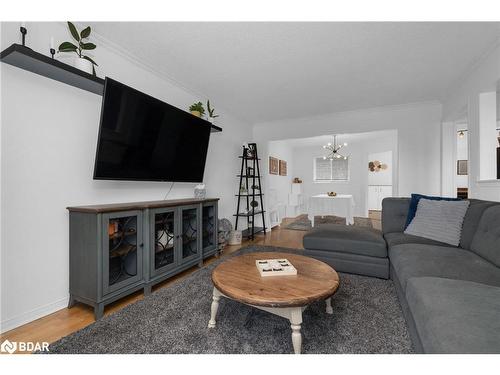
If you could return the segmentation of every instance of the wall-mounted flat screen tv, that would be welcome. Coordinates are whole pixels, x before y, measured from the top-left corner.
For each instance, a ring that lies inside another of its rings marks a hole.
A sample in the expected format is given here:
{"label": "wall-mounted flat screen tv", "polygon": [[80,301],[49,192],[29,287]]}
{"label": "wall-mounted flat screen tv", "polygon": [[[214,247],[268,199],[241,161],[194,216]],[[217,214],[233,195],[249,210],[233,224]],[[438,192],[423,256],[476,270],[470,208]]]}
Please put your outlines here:
{"label": "wall-mounted flat screen tv", "polygon": [[203,177],[211,127],[209,123],[191,114],[107,77],[105,83],[94,172],[94,179],[121,180],[203,182]]}

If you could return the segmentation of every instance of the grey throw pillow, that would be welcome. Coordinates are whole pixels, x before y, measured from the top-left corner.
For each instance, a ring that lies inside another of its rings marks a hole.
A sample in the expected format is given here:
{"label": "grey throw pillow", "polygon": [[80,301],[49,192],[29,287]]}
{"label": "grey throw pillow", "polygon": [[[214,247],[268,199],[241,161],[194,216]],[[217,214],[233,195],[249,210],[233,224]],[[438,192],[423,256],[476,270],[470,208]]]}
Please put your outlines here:
{"label": "grey throw pillow", "polygon": [[415,216],[404,232],[404,233],[427,238],[456,246],[460,243],[462,224],[470,202],[466,200],[460,201],[441,201],[424,199],[420,199]]}

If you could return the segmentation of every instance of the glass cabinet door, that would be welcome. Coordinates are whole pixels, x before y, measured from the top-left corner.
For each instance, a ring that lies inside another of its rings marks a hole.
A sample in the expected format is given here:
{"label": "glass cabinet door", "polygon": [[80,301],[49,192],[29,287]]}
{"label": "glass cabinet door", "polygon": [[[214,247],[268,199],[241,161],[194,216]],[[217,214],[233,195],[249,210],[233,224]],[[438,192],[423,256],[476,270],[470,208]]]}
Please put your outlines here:
{"label": "glass cabinet door", "polygon": [[203,205],[202,212],[202,245],[204,256],[208,252],[214,252],[217,247],[217,217],[216,208],[215,204],[208,203],[208,204]]}
{"label": "glass cabinet door", "polygon": [[150,241],[152,254],[151,259],[151,273],[153,276],[163,272],[174,267],[177,262],[175,258],[176,228],[176,217],[174,209],[166,209],[168,210],[153,211],[151,215],[153,226],[153,232],[151,233],[152,241]]}
{"label": "glass cabinet door", "polygon": [[104,294],[115,291],[126,285],[136,282],[142,278],[142,216],[140,212],[127,212],[129,213],[103,214],[104,221],[103,261],[104,271]]}
{"label": "glass cabinet door", "polygon": [[199,206],[187,206],[180,209],[181,230],[180,235],[180,248],[181,258],[183,262],[194,258],[198,258],[200,253],[199,238],[200,235],[199,230]]}

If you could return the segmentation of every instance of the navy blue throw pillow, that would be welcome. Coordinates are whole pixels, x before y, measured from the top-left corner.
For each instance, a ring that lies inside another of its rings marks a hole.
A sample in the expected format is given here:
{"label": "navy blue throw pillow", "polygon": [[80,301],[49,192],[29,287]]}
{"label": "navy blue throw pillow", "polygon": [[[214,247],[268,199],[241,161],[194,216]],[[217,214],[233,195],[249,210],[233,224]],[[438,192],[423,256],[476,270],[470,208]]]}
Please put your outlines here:
{"label": "navy blue throw pillow", "polygon": [[407,218],[405,226],[405,230],[411,222],[415,216],[417,210],[418,204],[420,199],[424,198],[430,200],[437,200],[454,201],[458,201],[462,199],[458,198],[453,198],[443,197],[429,196],[418,194],[411,194],[411,199]]}

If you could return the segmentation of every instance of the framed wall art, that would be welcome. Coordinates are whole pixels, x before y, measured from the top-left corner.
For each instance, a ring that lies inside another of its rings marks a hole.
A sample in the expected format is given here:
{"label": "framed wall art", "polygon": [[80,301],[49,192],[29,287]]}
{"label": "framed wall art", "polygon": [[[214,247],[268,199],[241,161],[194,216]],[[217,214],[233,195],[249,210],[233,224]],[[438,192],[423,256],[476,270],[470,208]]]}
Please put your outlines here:
{"label": "framed wall art", "polygon": [[468,160],[457,160],[457,175],[467,175],[468,173]]}
{"label": "framed wall art", "polygon": [[279,160],[279,175],[282,176],[287,176],[287,162],[283,160]]}
{"label": "framed wall art", "polygon": [[269,173],[274,175],[278,175],[279,173],[279,159],[269,156]]}

